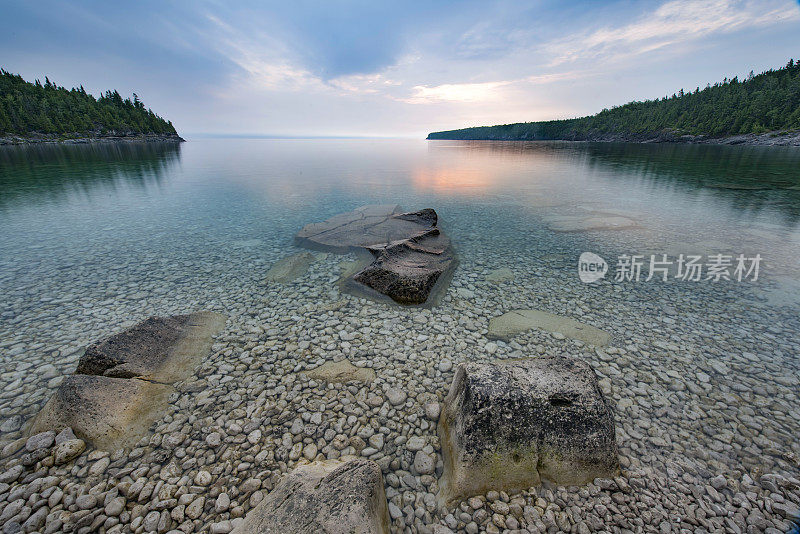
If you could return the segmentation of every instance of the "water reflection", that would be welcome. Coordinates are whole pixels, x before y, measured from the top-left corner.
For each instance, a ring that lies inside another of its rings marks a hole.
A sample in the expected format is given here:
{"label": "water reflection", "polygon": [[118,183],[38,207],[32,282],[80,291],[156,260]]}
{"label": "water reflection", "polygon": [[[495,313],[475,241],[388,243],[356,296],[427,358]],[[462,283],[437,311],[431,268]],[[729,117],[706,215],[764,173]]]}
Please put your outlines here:
{"label": "water reflection", "polygon": [[690,197],[698,194],[711,195],[717,199],[723,199],[738,212],[752,215],[766,209],[774,209],[786,218],[786,223],[793,224],[800,220],[800,151],[789,147],[740,147],[689,145],[637,145],[615,144],[605,145],[589,144],[584,148],[590,156],[590,164],[594,167],[611,167],[623,180],[632,177],[645,184],[674,187]]}
{"label": "water reflection", "polygon": [[678,195],[684,201],[722,201],[739,214],[749,217],[764,210],[774,210],[784,218],[784,224],[795,225],[800,219],[800,151],[792,147],[756,147],[662,144],[571,143],[563,142],[503,142],[468,141],[429,143],[429,153],[440,168],[415,170],[414,186],[438,192],[475,193],[501,189],[511,186],[519,192],[524,190],[583,197],[584,202],[588,191],[619,192],[623,197],[631,195],[634,191],[645,192],[653,198],[663,194]]}
{"label": "water reflection", "polygon": [[139,143],[131,142],[102,144],[6,146],[0,147],[0,208],[5,208],[15,203],[33,204],[58,201],[77,195],[88,196],[95,194],[98,190],[115,189],[123,185],[143,188],[159,184],[169,172],[172,167],[180,161],[181,147],[179,143]]}
{"label": "water reflection", "polygon": [[478,169],[460,168],[442,168],[432,169],[424,167],[415,170],[411,180],[414,188],[420,191],[428,191],[440,193],[471,193],[484,192],[489,189],[492,184],[491,175]]}

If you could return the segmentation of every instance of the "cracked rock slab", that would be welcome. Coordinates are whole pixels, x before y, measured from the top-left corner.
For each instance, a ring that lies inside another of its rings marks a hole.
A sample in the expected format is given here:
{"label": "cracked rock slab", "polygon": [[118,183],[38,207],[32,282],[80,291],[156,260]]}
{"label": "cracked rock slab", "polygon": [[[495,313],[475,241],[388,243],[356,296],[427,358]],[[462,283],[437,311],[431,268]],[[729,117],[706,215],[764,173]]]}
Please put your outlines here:
{"label": "cracked rock slab", "polygon": [[444,470],[440,483],[440,500],[449,503],[493,490],[510,492],[538,485],[542,479],[561,485],[581,485],[600,477],[613,476],[619,470],[613,415],[599,387],[595,373],[586,362],[564,357],[543,357],[492,363],[466,363],[458,367],[449,392],[443,404],[438,430],[442,445]]}
{"label": "cracked rock slab", "polygon": [[59,430],[70,427],[81,438],[102,449],[114,449],[130,446],[146,433],[152,423],[165,409],[169,395],[174,391],[173,383],[188,378],[198,363],[210,350],[213,336],[225,326],[226,316],[211,312],[201,312],[167,317],[152,317],[88,347],[79,361],[75,374],[65,378],[58,389],[32,422],[31,434],[47,430]]}
{"label": "cracked rock slab", "polygon": [[344,253],[408,237],[426,230],[412,221],[394,219],[393,215],[402,213],[398,205],[367,205],[356,209],[351,212],[339,214],[322,222],[308,224],[299,231],[295,239],[297,245],[326,252]]}
{"label": "cracked rock slab", "polygon": [[491,339],[510,340],[513,336],[532,329],[538,329],[553,333],[560,333],[569,338],[578,340],[599,347],[607,345],[610,341],[610,333],[567,317],[561,316],[538,310],[514,310],[497,317],[490,319],[487,337]]}
{"label": "cracked rock slab", "polygon": [[246,515],[243,522],[234,530],[233,534],[281,534],[290,532],[296,534],[389,534],[389,517],[381,469],[375,462],[362,458],[353,458],[347,461],[335,460],[320,461],[298,467],[284,477],[265,499]]}
{"label": "cracked rock slab", "polygon": [[396,205],[363,206],[352,212],[338,215],[326,221],[307,225],[296,235],[296,243],[307,248],[341,253],[354,251],[370,253],[372,260],[351,276],[348,274],[344,287],[364,296],[386,295],[399,304],[417,305],[426,303],[433,292],[445,285],[455,264],[455,255],[449,239],[438,228],[438,216],[433,209],[404,213]]}

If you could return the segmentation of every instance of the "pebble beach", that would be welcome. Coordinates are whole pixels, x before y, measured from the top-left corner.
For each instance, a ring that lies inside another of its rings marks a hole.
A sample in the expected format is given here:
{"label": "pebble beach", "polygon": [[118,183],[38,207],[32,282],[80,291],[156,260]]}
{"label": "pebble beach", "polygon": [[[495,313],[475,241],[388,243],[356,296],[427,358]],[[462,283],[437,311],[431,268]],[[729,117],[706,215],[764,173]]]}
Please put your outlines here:
{"label": "pebble beach", "polygon": [[[795,229],[756,219],[721,227],[705,219],[690,229],[669,208],[645,214],[638,198],[624,215],[636,223],[627,228],[559,232],[553,218],[614,217],[619,207],[607,199],[571,194],[552,181],[533,193],[496,192],[461,198],[420,186],[410,194],[383,184],[362,197],[335,191],[336,206],[287,195],[285,210],[251,201],[238,209],[236,194],[212,209],[213,190],[195,202],[219,213],[215,219],[181,211],[159,216],[149,231],[125,229],[130,220],[162,207],[158,199],[140,213],[125,207],[116,221],[113,208],[101,213],[95,232],[84,229],[91,217],[72,202],[66,223],[32,243],[24,228],[35,214],[19,210],[2,233],[0,244],[13,252],[0,258],[0,447],[0,525],[4,532],[230,532],[296,465],[317,460],[362,456],[377,462],[383,472],[392,532],[430,533],[747,532],[787,533],[800,505],[800,349],[797,291],[799,238]],[[459,363],[563,355],[590,363],[614,412],[621,469],[619,476],[577,488],[546,484],[513,494],[492,491],[449,506],[436,500],[443,467],[437,425],[442,403]],[[192,377],[177,384],[164,415],[133,448],[107,451],[78,447],[70,433],[27,435],[26,426],[76,364],[85,346],[146,318],[204,310],[223,313],[229,321]],[[304,224],[393,195],[407,209],[435,208],[456,249],[459,264],[440,303],[431,308],[389,305],[341,292],[336,282],[354,256],[315,252],[307,271],[285,284],[265,279],[266,271],[278,260],[299,252],[291,238]],[[769,255],[756,282],[615,281],[612,276],[589,285],[577,277],[577,255],[586,250],[598,252],[612,264],[618,255],[704,251]],[[489,320],[512,310],[542,310],[596,327],[611,335],[607,346],[593,346],[559,333],[533,329],[503,341],[489,337]],[[352,371],[358,380],[335,382],[312,378],[314,368],[345,360],[367,374]],[[188,153],[182,173],[191,174],[197,154]],[[184,180],[173,165],[177,186],[164,195],[181,193]],[[561,164],[556,155],[545,164]]]}

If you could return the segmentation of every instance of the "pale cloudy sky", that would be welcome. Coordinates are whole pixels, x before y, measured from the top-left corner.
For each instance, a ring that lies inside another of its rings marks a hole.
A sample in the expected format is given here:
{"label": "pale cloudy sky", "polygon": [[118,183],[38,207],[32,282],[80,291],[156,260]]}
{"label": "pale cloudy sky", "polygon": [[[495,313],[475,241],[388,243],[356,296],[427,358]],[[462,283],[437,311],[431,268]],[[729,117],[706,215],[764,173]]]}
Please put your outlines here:
{"label": "pale cloudy sky", "polygon": [[307,1],[203,1],[81,2],[0,0],[0,67],[30,79],[47,77],[63,86],[81,85],[95,94],[112,87],[129,96],[134,91],[159,114],[172,120],[180,133],[256,134],[290,136],[422,136],[433,130],[587,115],[634,99],[653,98],[734,76],[784,65],[790,57],[800,58],[800,4],[795,0],[540,1]]}

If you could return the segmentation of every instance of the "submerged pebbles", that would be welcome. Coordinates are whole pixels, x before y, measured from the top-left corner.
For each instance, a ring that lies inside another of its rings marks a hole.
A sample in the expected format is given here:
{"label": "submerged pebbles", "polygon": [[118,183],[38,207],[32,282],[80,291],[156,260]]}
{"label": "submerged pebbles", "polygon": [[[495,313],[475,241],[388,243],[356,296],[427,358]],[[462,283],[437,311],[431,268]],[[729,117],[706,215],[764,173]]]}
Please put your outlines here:
{"label": "submerged pebbles", "polygon": [[[117,271],[101,289],[86,280],[86,268],[35,273],[42,281],[38,306],[27,305],[25,284],[4,296],[11,313],[3,316],[0,340],[4,368],[0,378],[0,524],[5,532],[231,532],[291,468],[306,462],[357,454],[375,461],[383,471],[393,533],[510,532],[787,532],[800,504],[800,410],[798,310],[767,306],[740,284],[580,283],[573,267],[574,253],[592,247],[584,233],[554,235],[543,228],[517,234],[513,248],[480,236],[490,214],[474,209],[451,221],[450,235],[465,236],[458,249],[462,261],[440,306],[430,309],[393,307],[339,293],[332,283],[340,274],[339,256],[320,257],[292,284],[263,281],[268,266],[291,252],[281,243],[234,247],[216,258],[179,251],[170,263],[147,255]],[[545,355],[571,355],[592,365],[614,410],[622,475],[580,487],[539,486],[512,495],[492,490],[447,508],[437,498],[443,465],[436,425],[457,363]],[[224,331],[215,338],[211,353],[190,378],[177,384],[165,415],[129,450],[100,451],[68,433],[25,436],[25,425],[77,363],[81,347],[149,315],[187,312],[197,308],[218,311],[231,317]],[[487,339],[489,319],[515,309],[543,310],[600,328],[612,336],[607,347],[597,348],[557,333],[532,329],[504,341]],[[303,372],[346,359],[356,368],[371,370],[368,381],[330,382]],[[619,231],[608,246],[626,250],[637,244],[637,234]],[[25,276],[4,270],[3,277]]]}

